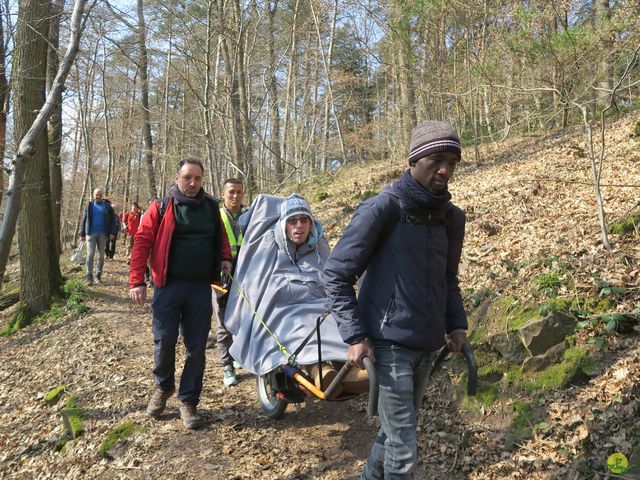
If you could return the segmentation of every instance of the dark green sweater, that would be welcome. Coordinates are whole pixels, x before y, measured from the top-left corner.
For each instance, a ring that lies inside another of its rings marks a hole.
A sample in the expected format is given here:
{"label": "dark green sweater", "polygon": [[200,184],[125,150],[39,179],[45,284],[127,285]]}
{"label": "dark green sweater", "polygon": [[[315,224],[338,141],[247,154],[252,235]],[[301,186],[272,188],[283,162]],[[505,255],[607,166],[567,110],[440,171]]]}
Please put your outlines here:
{"label": "dark green sweater", "polygon": [[192,280],[209,280],[214,276],[215,246],[215,230],[220,227],[217,221],[211,202],[205,200],[196,208],[191,208],[183,204],[174,204],[175,228],[171,242],[168,266],[168,277]]}

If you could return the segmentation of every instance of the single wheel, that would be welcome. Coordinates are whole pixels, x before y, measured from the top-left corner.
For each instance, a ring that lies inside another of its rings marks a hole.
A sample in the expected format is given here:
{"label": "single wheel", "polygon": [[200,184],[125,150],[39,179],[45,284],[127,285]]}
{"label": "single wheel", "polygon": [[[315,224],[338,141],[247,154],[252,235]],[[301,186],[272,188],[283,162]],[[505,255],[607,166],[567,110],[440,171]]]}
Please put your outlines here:
{"label": "single wheel", "polygon": [[276,372],[275,371],[262,375],[256,376],[257,382],[258,397],[262,409],[266,415],[273,419],[279,419],[283,417],[286,409],[289,402],[283,399],[278,398],[277,393],[273,387]]}

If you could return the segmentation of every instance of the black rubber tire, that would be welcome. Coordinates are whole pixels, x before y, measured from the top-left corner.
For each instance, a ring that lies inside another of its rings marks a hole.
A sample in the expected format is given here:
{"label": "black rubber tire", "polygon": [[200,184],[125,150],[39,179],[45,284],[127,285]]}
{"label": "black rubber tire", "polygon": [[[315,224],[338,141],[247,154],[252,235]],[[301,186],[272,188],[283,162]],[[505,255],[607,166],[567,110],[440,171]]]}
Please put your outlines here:
{"label": "black rubber tire", "polygon": [[275,391],[272,386],[272,377],[276,372],[271,372],[264,375],[260,375],[256,377],[258,396],[260,405],[264,413],[269,417],[275,420],[280,419],[284,416],[285,411],[289,402],[283,399],[278,398]]}

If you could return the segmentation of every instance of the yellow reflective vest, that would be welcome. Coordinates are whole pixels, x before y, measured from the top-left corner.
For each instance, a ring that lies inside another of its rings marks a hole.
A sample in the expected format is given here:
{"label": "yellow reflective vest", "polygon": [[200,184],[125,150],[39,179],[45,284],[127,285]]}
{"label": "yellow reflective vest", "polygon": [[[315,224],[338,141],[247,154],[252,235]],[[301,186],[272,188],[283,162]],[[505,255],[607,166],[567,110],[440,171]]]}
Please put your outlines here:
{"label": "yellow reflective vest", "polygon": [[229,212],[223,207],[220,208],[221,216],[229,242],[232,256],[235,260],[243,241],[243,235],[241,231],[238,231],[237,237],[233,229]]}

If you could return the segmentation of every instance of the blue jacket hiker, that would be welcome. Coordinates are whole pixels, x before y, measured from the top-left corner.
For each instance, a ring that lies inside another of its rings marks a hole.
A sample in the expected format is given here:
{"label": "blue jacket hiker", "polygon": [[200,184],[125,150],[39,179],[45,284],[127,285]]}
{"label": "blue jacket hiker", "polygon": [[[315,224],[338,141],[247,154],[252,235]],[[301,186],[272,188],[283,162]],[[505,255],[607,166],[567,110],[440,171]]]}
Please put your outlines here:
{"label": "blue jacket hiker", "polygon": [[84,212],[80,236],[83,241],[87,237],[87,252],[86,269],[87,281],[90,285],[94,283],[93,266],[96,249],[99,255],[96,270],[96,274],[95,279],[96,283],[101,283],[101,279],[103,268],[106,248],[108,240],[113,240],[117,232],[117,226],[113,209],[110,202],[104,199],[104,191],[100,188],[96,188],[93,193],[94,200],[89,202]]}

